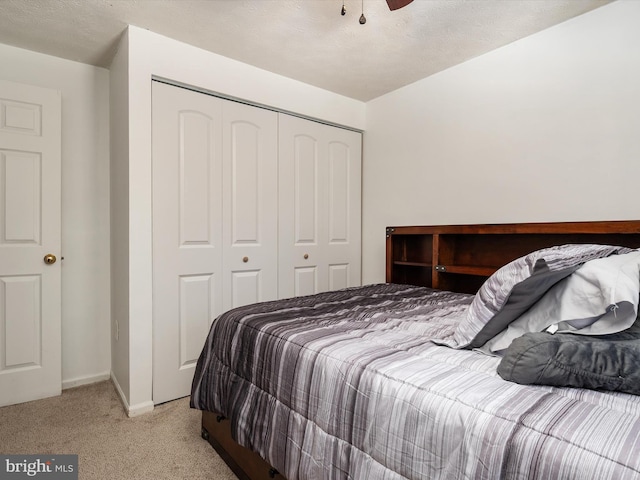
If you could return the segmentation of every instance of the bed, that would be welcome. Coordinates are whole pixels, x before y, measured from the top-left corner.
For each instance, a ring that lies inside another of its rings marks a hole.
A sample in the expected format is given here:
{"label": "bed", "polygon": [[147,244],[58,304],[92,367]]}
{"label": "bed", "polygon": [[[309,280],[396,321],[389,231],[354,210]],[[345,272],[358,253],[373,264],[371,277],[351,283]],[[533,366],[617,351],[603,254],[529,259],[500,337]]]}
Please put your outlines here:
{"label": "bed", "polygon": [[[202,410],[202,434],[241,478],[466,479],[640,479],[640,387],[637,331],[640,221],[445,227],[424,227],[435,238],[427,243],[433,257],[447,256],[441,251],[455,232],[482,237],[485,251],[495,240],[494,262],[500,262],[475,295],[426,286],[398,283],[377,284],[246,306],[227,312],[214,321],[196,368],[190,406]],[[596,286],[604,295],[589,295],[589,302],[569,301],[594,283],[592,275],[607,279]],[[461,252],[468,265],[480,253]],[[562,313],[550,320],[548,311]]]}

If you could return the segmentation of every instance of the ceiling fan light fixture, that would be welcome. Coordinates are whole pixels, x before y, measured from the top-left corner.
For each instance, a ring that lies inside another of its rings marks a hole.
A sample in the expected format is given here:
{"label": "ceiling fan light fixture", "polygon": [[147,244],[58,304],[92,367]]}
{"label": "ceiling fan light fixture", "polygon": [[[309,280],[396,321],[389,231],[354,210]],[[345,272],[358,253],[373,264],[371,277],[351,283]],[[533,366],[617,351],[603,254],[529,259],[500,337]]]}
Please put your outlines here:
{"label": "ceiling fan light fixture", "polygon": [[[414,1],[412,0],[386,0],[388,6],[391,11],[404,7]],[[366,18],[364,14],[364,0],[362,0],[362,12],[358,22],[363,25],[367,22]],[[343,0],[341,10],[341,15],[345,16],[346,12],[345,1]]]}

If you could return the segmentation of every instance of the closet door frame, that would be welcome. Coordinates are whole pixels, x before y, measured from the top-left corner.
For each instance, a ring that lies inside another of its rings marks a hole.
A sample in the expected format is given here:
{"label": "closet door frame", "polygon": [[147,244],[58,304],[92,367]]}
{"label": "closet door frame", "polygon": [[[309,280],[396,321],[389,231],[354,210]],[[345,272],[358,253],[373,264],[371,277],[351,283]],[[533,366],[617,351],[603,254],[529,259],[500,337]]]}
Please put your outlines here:
{"label": "closet door frame", "polygon": [[[279,281],[286,275],[281,260],[288,257],[287,270],[298,253],[304,262],[294,268],[300,284],[312,275],[313,292],[298,288],[298,295],[360,284],[360,229],[361,133],[330,126],[264,108],[226,99],[190,88],[154,81],[152,98],[157,90],[179,92],[195,100],[184,108],[173,111],[175,117],[158,129],[163,121],[154,99],[152,105],[152,356],[152,400],[156,404],[187,395],[199,352],[212,322],[220,313],[241,305],[291,296],[296,292]],[[283,240],[282,205],[295,206],[282,192],[283,170],[279,164],[281,145],[279,121],[283,117],[291,118],[321,132],[317,165],[321,186],[312,196],[319,207],[313,221],[314,237],[293,247]],[[200,158],[198,166],[182,157],[185,147],[180,144],[186,133],[181,129],[188,121],[209,123],[210,141],[209,164]],[[331,217],[341,210],[330,207],[338,204],[332,185],[332,174],[339,179],[335,165],[347,170],[352,187],[348,197],[352,210],[342,210],[342,236],[332,238]],[[156,154],[164,148],[164,132],[177,127],[177,135],[169,146],[176,161],[161,171],[156,163]],[[166,182],[174,178],[177,183],[168,193],[159,188],[158,175],[164,175]],[[197,196],[208,199],[208,207],[189,208],[187,204],[197,202]],[[173,223],[171,234],[166,235],[161,231],[163,222]],[[332,159],[332,149],[349,153],[345,157]],[[198,98],[208,105],[206,113],[199,110]],[[163,341],[174,345],[168,355],[162,346]],[[174,380],[164,381],[168,370],[175,374]],[[198,255],[205,255],[206,261],[200,261]],[[310,270],[308,259],[316,264]]]}

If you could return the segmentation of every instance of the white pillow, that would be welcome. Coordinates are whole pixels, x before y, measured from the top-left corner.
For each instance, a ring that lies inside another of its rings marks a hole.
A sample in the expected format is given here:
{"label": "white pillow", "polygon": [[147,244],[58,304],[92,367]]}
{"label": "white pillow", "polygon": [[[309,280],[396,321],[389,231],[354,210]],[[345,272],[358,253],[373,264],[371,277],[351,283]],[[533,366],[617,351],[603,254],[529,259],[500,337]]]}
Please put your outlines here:
{"label": "white pillow", "polygon": [[630,327],[636,321],[640,292],[640,251],[636,250],[629,253],[588,261],[572,274],[554,285],[547,293],[527,311],[521,315],[502,332],[490,340],[484,347],[485,351],[497,352],[508,348],[513,340],[528,332],[538,332],[547,330],[551,333],[572,333],[586,335],[604,335],[619,332]]}

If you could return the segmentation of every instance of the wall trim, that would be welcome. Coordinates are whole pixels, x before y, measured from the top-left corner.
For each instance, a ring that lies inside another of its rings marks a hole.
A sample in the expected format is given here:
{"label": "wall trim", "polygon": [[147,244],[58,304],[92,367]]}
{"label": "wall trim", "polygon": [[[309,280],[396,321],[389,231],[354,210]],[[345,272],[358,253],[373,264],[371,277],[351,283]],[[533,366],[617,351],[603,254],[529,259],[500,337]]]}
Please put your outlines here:
{"label": "wall trim", "polygon": [[100,382],[108,380],[111,376],[110,372],[99,373],[101,374],[82,376],[67,380],[62,381],[62,390],[64,390],[81,386]]}
{"label": "wall trim", "polygon": [[255,102],[200,87],[169,79],[156,75],[151,74],[151,79],[154,81],[208,95],[227,100],[284,114],[312,121],[326,125],[352,131],[363,134],[363,130],[327,121],[286,110]]}

